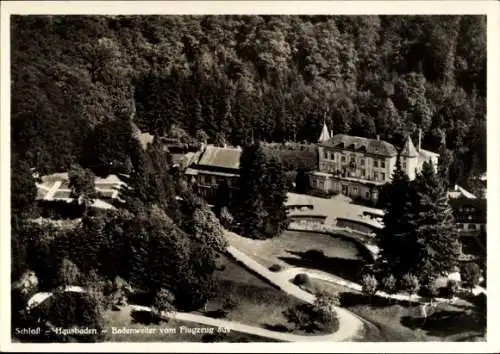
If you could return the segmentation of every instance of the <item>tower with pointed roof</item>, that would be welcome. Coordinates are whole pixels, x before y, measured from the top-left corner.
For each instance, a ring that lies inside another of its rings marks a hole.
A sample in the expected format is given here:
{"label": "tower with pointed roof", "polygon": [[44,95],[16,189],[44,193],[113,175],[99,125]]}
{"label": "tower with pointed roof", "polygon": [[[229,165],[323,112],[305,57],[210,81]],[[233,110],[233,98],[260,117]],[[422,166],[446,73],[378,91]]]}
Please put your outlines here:
{"label": "tower with pointed roof", "polygon": [[404,146],[400,153],[402,168],[408,176],[411,181],[416,177],[416,172],[418,165],[418,152],[413,143],[410,136],[408,136]]}
{"label": "tower with pointed roof", "polygon": [[327,141],[331,139],[331,137],[330,133],[326,124],[326,120],[325,119],[323,123],[323,127],[321,133],[321,134],[318,140],[319,143]]}

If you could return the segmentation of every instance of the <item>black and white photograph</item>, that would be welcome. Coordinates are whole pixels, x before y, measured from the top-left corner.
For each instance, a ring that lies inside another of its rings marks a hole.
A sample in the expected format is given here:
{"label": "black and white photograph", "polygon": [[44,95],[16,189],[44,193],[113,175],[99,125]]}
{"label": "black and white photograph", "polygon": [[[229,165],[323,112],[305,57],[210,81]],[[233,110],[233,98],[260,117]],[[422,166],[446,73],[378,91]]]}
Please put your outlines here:
{"label": "black and white photograph", "polygon": [[[173,343],[310,343],[332,343],[489,342],[495,339],[487,323],[488,233],[499,234],[487,226],[487,205],[497,179],[487,161],[491,118],[487,95],[489,17],[486,13],[414,14],[276,13],[237,13],[237,3],[226,13],[74,13],[10,13],[8,17],[8,77],[1,96],[10,105],[6,121],[9,142],[1,141],[8,182],[2,184],[2,238],[7,239],[4,295],[10,290],[9,334],[11,344],[65,344],[107,343],[157,345],[164,351]],[[497,242],[490,256],[498,256]]]}

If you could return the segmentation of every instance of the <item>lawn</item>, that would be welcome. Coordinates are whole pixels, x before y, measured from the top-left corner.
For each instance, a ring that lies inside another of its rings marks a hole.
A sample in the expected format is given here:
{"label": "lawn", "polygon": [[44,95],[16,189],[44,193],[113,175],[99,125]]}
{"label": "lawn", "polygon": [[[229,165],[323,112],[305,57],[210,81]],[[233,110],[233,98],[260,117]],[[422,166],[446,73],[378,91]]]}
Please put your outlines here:
{"label": "lawn", "polygon": [[[289,322],[282,312],[303,302],[273,286],[268,282],[225,255],[220,255],[220,262],[223,268],[215,274],[218,283],[216,296],[207,303],[206,307],[193,312],[208,317],[231,320],[253,326],[271,330],[292,332],[290,333],[310,335],[295,329]],[[147,305],[147,300],[138,297],[130,302]],[[313,332],[312,335],[322,334],[326,332]],[[225,307],[229,303],[233,305],[229,307]]]}
{"label": "lawn", "polygon": [[[287,326],[288,322],[283,313],[287,309],[298,304],[302,303],[302,301],[291,296],[274,287],[269,283],[226,256],[222,256],[221,260],[224,265],[224,270],[217,273],[217,277],[220,283],[219,289],[217,297],[208,303],[206,313],[200,312],[202,314],[214,317],[221,317],[220,310],[228,299],[235,305],[231,308],[223,318],[272,330]],[[304,333],[296,331],[291,332],[303,335]]]}
{"label": "lawn", "polygon": [[278,263],[285,267],[288,265],[295,266],[294,262],[288,263],[288,258],[297,254],[311,250],[322,250],[327,257],[355,260],[359,259],[359,255],[357,247],[355,243],[340,237],[333,237],[329,235],[315,233],[304,231],[285,231],[279,236],[274,238],[263,240],[256,240],[250,239],[233,234],[229,235],[229,240],[230,244],[237,248],[242,250],[260,263],[268,267],[273,264]]}
{"label": "lawn", "polygon": [[425,322],[421,316],[419,305],[402,302],[390,301],[375,297],[370,304],[367,298],[358,292],[335,284],[311,278],[311,286],[315,289],[320,289],[339,296],[342,306],[359,316],[366,321],[364,335],[356,341],[476,341],[484,340],[483,331],[485,324],[479,320],[470,306],[456,305],[444,303],[440,304],[433,310],[428,310],[428,316]]}
{"label": "lawn", "polygon": [[[212,333],[218,333],[217,328],[210,326],[203,325],[190,322],[186,322],[173,319],[167,322],[161,321],[157,323],[146,321],[143,313],[131,312],[129,307],[125,307],[119,311],[108,311],[104,313],[105,323],[104,328],[108,330],[104,341],[109,342],[202,342],[206,341],[206,333],[190,333],[185,330],[186,327],[190,329],[201,328],[205,331],[214,328]],[[224,342],[277,342],[274,340],[260,337],[244,333],[233,331],[229,332],[219,339]],[[147,333],[126,334],[112,333],[112,327],[119,328],[134,329],[147,330]],[[162,334],[161,330],[165,331]]]}
{"label": "lawn", "polygon": [[[301,267],[321,270],[350,280],[357,281],[361,264],[360,260],[361,258],[356,243],[342,236],[334,237],[330,235],[303,231],[286,231],[279,236],[271,239],[263,240],[255,240],[246,238],[232,234],[228,236],[229,243],[235,247],[242,250],[251,257],[264,266],[269,267],[274,264],[280,264],[283,268],[292,267]],[[320,259],[311,259],[307,257],[306,252],[313,250],[321,250],[325,256]]]}

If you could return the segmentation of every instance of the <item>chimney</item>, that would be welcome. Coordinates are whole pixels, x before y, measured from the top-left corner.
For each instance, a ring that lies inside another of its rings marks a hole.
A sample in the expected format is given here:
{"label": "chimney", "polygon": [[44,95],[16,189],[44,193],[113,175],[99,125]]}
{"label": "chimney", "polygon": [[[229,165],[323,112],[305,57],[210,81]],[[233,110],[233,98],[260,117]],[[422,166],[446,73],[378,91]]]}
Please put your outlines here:
{"label": "chimney", "polygon": [[379,141],[380,139],[379,135],[377,133],[376,138],[376,140]]}
{"label": "chimney", "polygon": [[423,129],[419,128],[418,133],[418,144],[417,149],[420,153],[421,147],[421,140],[422,130]]}

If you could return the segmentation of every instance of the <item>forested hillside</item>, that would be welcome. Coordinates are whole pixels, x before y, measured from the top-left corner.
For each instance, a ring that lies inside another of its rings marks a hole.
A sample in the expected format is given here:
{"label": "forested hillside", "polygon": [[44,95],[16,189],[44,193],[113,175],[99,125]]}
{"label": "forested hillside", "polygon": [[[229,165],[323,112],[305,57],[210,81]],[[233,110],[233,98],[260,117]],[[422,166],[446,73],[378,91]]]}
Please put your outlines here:
{"label": "forested hillside", "polygon": [[[46,172],[65,169],[74,161],[88,167],[101,163],[95,147],[94,129],[117,132],[110,128],[114,120],[132,118],[141,130],[163,135],[175,123],[194,136],[203,129],[211,139],[241,145],[253,135],[256,139],[274,142],[316,140],[325,117],[333,131],[385,139],[398,144],[403,134],[411,134],[415,141],[418,127],[424,131],[423,147],[446,155],[443,161],[450,163],[450,179],[465,184],[470,176],[484,172],[486,168],[486,18],[478,16],[139,16],[130,17],[110,16],[14,16],[11,29],[12,131],[12,151],[31,166]],[[108,135],[109,149],[124,154],[126,139],[111,139]]]}

